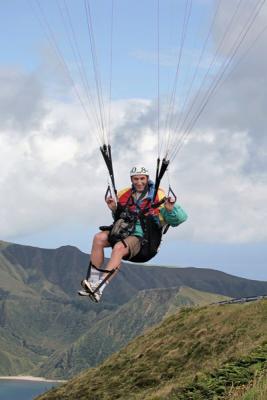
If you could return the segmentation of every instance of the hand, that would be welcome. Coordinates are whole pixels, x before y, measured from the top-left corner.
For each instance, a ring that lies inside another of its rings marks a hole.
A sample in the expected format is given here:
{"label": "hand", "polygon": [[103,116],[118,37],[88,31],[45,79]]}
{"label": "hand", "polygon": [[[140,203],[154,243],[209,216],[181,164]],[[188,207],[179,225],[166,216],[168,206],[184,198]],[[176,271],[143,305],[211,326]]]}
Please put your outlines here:
{"label": "hand", "polygon": [[174,207],[175,203],[175,199],[174,201],[171,197],[168,197],[165,202],[164,205],[167,211],[172,211]]}
{"label": "hand", "polygon": [[117,207],[115,199],[110,196],[110,198],[109,196],[106,200],[106,202],[110,210],[114,212],[115,211]]}

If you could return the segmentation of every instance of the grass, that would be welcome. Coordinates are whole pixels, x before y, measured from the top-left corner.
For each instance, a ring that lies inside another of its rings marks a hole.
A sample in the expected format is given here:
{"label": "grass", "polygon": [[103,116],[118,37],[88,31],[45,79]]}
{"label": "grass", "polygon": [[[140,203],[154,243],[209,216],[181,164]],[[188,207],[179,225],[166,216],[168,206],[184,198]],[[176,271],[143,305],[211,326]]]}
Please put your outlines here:
{"label": "grass", "polygon": [[239,388],[231,393],[231,397],[229,397],[229,400],[266,400],[267,398],[267,371],[265,368],[265,371],[260,375],[259,376],[255,376],[254,381],[249,384],[251,385],[244,386],[239,387]]}
{"label": "grass", "polygon": [[[184,387],[172,390],[166,400],[207,400],[234,399],[234,390],[238,387],[241,391],[252,385],[255,380],[258,382],[257,378],[263,377],[267,367],[267,342],[266,344],[256,349],[248,356],[226,364],[212,373],[207,374],[199,379],[195,378],[191,384]],[[256,393],[254,388],[249,391],[251,391],[251,395],[246,394],[244,399],[248,400],[253,399],[253,392]]]}
{"label": "grass", "polygon": [[0,250],[2,250],[8,247],[10,244],[11,243],[7,242],[0,240]]}
{"label": "grass", "polygon": [[103,400],[114,399],[141,400],[177,399],[196,400],[221,399],[233,388],[251,384],[257,371],[261,372],[266,362],[267,354],[267,300],[254,303],[196,308],[184,308],[179,313],[168,318],[160,325],[135,339],[124,349],[111,357],[97,368],[89,370],[71,380],[65,385],[39,398],[41,400],[99,399]]}

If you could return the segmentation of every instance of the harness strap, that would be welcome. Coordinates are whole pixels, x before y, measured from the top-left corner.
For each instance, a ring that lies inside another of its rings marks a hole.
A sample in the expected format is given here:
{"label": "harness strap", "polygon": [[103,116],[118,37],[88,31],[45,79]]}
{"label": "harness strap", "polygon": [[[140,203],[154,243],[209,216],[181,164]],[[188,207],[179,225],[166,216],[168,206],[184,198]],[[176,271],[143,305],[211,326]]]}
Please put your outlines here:
{"label": "harness strap", "polygon": [[112,185],[115,195],[117,201],[117,190],[116,188],[114,175],[112,158],[111,147],[112,146],[104,144],[100,149],[102,155],[106,164],[108,170]]}
{"label": "harness strap", "polygon": [[[135,205],[139,210],[139,215],[147,213],[151,208],[154,209],[159,208],[166,200],[167,199],[165,195],[159,202],[148,205],[142,210],[139,205],[134,203],[134,200],[132,194],[131,194],[128,199],[124,207],[127,207],[128,205]],[[146,200],[148,204],[151,203],[151,199],[146,199]],[[132,203],[130,204],[129,204],[131,199]]]}
{"label": "harness strap", "polygon": [[114,268],[110,270],[100,268],[93,265],[91,261],[90,260],[87,273],[86,278],[87,281],[90,277],[91,273],[91,269],[93,268],[100,272],[106,273],[107,274],[105,277],[94,291],[93,294],[99,290],[106,282],[110,277],[110,276],[114,274],[119,267],[119,266]]}
{"label": "harness strap", "polygon": [[148,207],[143,210],[142,209],[142,213],[144,213],[148,212],[150,208],[155,209],[160,207],[166,200],[166,196],[164,196],[159,202],[152,204]]}
{"label": "harness strap", "polygon": [[[146,215],[145,215],[150,209],[154,209],[158,208],[166,201],[166,197],[165,197],[156,203],[152,203],[152,200],[149,198],[144,200],[148,201],[147,202],[147,206],[143,209],[142,210],[139,204],[134,202],[134,200],[133,195],[132,190],[124,206],[121,206],[122,210],[127,210],[128,206],[135,205],[137,210],[135,213],[140,222],[142,229],[144,233],[144,237],[142,241],[142,245],[143,245],[148,241],[145,237],[147,232],[146,219]],[[120,240],[123,244],[126,249],[127,246],[123,238],[120,238]],[[145,188],[142,194],[142,195],[146,193],[147,189],[148,188]]]}
{"label": "harness strap", "polygon": [[100,272],[108,272],[112,273],[113,270],[110,270],[102,269],[98,267],[96,267],[90,260],[88,267],[86,278],[87,281],[90,277],[91,273],[91,269],[93,268]]}
{"label": "harness strap", "polygon": [[127,245],[124,239],[122,238],[121,237],[121,242],[122,242],[125,248],[127,248]]}
{"label": "harness strap", "polygon": [[147,239],[145,238],[147,231],[147,227],[145,221],[145,217],[144,215],[140,215],[140,222],[144,235],[144,236],[141,241],[141,245],[145,245],[143,244],[147,243]]}
{"label": "harness strap", "polygon": [[100,268],[93,266],[94,268],[100,272],[105,272],[112,273],[113,271],[114,270],[109,270]]}
{"label": "harness strap", "polygon": [[167,224],[163,229],[163,234],[166,234],[170,227],[170,224]]}
{"label": "harness strap", "polygon": [[170,161],[164,158],[163,159],[160,166],[160,159],[157,160],[157,169],[155,183],[155,187],[154,191],[153,202],[155,201],[156,197],[160,184],[161,181],[168,167]]}
{"label": "harness strap", "polygon": [[94,294],[95,293],[100,289],[113,274],[118,270],[120,265],[110,270],[104,269],[99,268],[94,266],[95,269],[101,272],[107,273],[107,275],[105,277],[92,293]]}

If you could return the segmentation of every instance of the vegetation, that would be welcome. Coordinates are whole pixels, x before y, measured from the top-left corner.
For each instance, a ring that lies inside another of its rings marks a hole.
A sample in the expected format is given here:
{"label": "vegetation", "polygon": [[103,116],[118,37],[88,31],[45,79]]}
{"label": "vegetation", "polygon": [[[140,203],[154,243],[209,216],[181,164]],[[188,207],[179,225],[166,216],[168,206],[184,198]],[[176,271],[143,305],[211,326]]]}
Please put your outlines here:
{"label": "vegetation", "polygon": [[97,368],[89,369],[66,384],[38,398],[39,400],[96,399],[102,400],[115,399],[145,400],[174,399],[189,400],[228,399],[231,392],[234,396],[234,389],[249,388],[265,373],[267,358],[267,301],[262,300],[254,303],[204,307],[200,308],[184,308],[177,314],[171,316],[158,326],[132,341],[129,345],[118,353],[113,355]]}
{"label": "vegetation", "polygon": [[[78,297],[76,293],[79,286],[79,279],[89,258],[77,249],[69,247],[52,250],[37,249],[33,247],[13,245],[5,242],[0,242],[0,375],[28,374],[42,376],[49,378],[68,378],[91,366],[95,366],[120,349],[145,329],[159,323],[167,314],[171,314],[183,305],[205,304],[222,300],[223,296],[210,293],[205,293],[179,285],[166,288],[158,288],[163,282],[166,287],[181,282],[181,274],[172,269],[169,277],[169,270],[157,267],[156,274],[144,272],[140,280],[139,269],[135,272],[134,265],[130,271],[132,282],[123,274],[117,276],[114,289],[108,287],[107,294],[111,301],[104,301],[97,305]],[[129,300],[129,293],[133,295]],[[146,272],[146,267],[142,267]]]}
{"label": "vegetation", "polygon": [[267,398],[267,373],[265,373],[257,379],[256,378],[254,383],[253,381],[252,387],[247,390],[242,390],[240,391],[243,392],[242,396],[238,395],[238,397],[233,397],[233,400],[266,400]]}
{"label": "vegetation", "polygon": [[244,394],[243,399],[255,399],[256,391],[263,383],[263,379],[266,375],[267,369],[267,344],[265,344],[255,350],[248,356],[229,363],[225,364],[214,372],[200,378],[195,377],[194,381],[188,386],[172,390],[169,396],[167,396],[166,400],[209,400],[217,399],[216,400],[229,398],[230,399],[238,398],[239,394],[234,395],[235,389],[237,388],[237,393],[247,391],[249,387],[256,381],[257,385]]}
{"label": "vegetation", "polygon": [[253,380],[253,381],[246,385],[242,385],[238,387],[234,388],[230,391],[229,395],[226,400],[266,400],[267,398],[267,375],[266,368],[265,370],[262,374],[257,376],[256,373]]}
{"label": "vegetation", "polygon": [[130,301],[113,312],[98,320],[72,345],[68,347],[65,351],[56,353],[46,361],[41,364],[35,372],[41,376],[48,376],[54,378],[69,377],[73,376],[89,366],[95,366],[106,359],[110,355],[124,347],[129,341],[139,335],[147,328],[157,324],[166,316],[176,312],[180,307],[201,304],[208,304],[221,300],[223,296],[198,291],[190,288],[182,287],[183,288],[161,289],[153,289],[141,291]]}
{"label": "vegetation", "polygon": [[[267,292],[267,283],[246,280],[211,270],[188,268],[169,268],[146,266],[124,265],[122,271],[109,286],[102,303],[97,305],[76,296],[79,277],[83,276],[88,256],[75,248],[68,246],[53,250],[46,250],[0,242],[0,375],[27,374],[58,378],[71,377],[83,370],[82,374],[52,394],[51,398],[66,399],[125,399],[125,393],[129,399],[141,400],[166,399],[193,385],[196,378],[198,384],[216,386],[210,373],[214,374],[226,365],[237,362],[250,354],[258,346],[262,346],[267,333],[265,301],[252,304],[206,307],[196,309],[192,306],[214,303],[223,299],[222,294],[238,296],[263,294]],[[264,393],[265,388],[258,375],[247,384],[232,387],[232,396],[238,396],[234,400],[250,400],[239,397],[249,393]],[[170,316],[154,329],[166,316]],[[87,371],[90,366],[96,367]],[[182,306],[182,311],[176,314]]]}

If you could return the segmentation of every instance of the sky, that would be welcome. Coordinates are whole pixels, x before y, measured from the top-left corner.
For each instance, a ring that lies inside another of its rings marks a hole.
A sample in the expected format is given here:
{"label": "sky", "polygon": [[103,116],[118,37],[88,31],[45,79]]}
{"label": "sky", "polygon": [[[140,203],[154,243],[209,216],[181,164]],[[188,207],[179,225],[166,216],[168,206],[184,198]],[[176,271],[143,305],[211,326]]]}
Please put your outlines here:
{"label": "sky", "polygon": [[[159,14],[156,0],[137,1],[127,0],[114,0],[112,20],[112,2],[108,0],[92,0],[89,4],[93,24],[97,70],[101,83],[105,115],[110,115],[109,127],[117,188],[129,186],[129,171],[134,164],[142,164],[148,167],[153,179],[158,151],[158,127],[163,148],[170,133],[170,151],[182,143],[181,149],[170,165],[169,172],[161,184],[167,191],[169,182],[177,195],[177,201],[187,212],[188,220],[177,228],[171,228],[165,237],[159,253],[151,262],[159,265],[206,267],[253,279],[266,280],[267,240],[266,220],[267,214],[267,139],[266,135],[267,75],[266,37],[267,33],[267,6],[263,0],[220,0],[177,0],[159,1]],[[95,120],[99,114],[96,87],[83,1],[10,0],[1,3],[0,68],[0,165],[1,169],[0,226],[0,240],[49,248],[72,244],[89,253],[93,236],[99,225],[111,224],[111,217],[103,199],[109,179],[99,150],[100,130]],[[79,68],[71,48],[71,29],[75,30],[75,36],[91,90],[94,106],[87,106],[88,92],[79,76]],[[205,105],[206,96],[227,64],[227,69]],[[234,45],[243,34],[245,40],[234,54]],[[180,135],[188,128],[188,134],[184,142],[179,141]],[[252,22],[253,14],[262,3],[262,9]],[[55,42],[63,58],[63,64],[54,48]],[[72,24],[65,29],[69,11]],[[194,115],[203,108],[194,124]]]}

